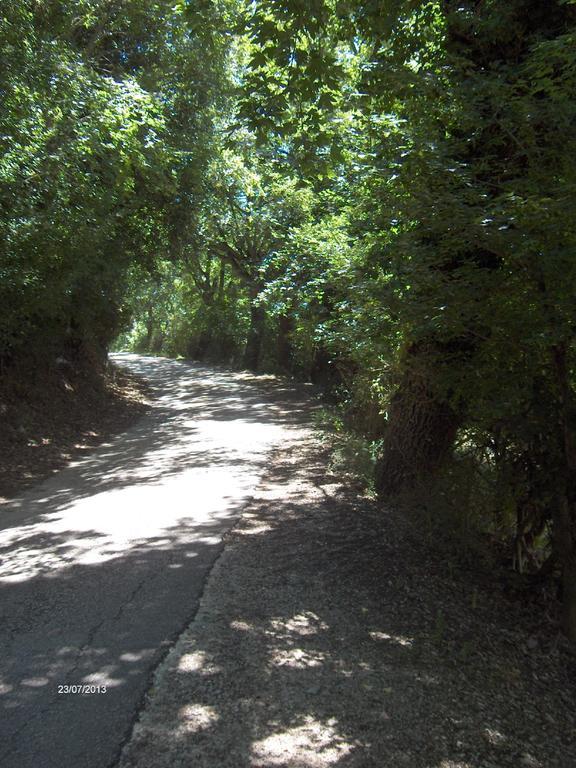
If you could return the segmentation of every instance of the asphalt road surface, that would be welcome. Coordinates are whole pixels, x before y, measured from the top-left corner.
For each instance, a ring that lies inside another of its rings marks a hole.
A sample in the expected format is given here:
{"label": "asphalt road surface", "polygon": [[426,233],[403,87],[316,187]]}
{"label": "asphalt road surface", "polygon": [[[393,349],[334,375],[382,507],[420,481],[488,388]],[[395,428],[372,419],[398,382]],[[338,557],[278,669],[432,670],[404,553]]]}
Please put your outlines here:
{"label": "asphalt road surface", "polygon": [[114,765],[149,686],[154,668],[196,612],[206,578],[222,547],[222,538],[254,491],[266,461],[291,428],[299,394],[278,382],[171,360],[122,354],[115,361],[146,378],[155,391],[154,409],[129,430],[0,509],[0,767],[5,768],[107,768]]}

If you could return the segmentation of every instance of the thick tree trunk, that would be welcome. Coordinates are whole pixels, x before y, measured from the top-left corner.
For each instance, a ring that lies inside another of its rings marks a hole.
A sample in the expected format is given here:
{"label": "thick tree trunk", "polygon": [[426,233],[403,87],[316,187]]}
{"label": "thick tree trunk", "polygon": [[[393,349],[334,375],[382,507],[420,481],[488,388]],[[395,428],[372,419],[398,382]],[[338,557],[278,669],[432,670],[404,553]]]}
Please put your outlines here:
{"label": "thick tree trunk", "polygon": [[554,513],[553,521],[554,525],[554,536],[553,540],[554,552],[559,560],[562,571],[562,627],[564,632],[569,639],[576,643],[576,505],[570,504],[569,493],[565,487],[559,490],[559,498]]}
{"label": "thick tree trunk", "polygon": [[[388,498],[411,488],[438,470],[449,456],[454,442],[460,419],[451,406],[435,393],[430,381],[410,365],[405,372],[403,381],[391,400],[381,453],[376,465],[375,476],[376,489],[380,498]],[[418,355],[419,351],[413,350],[410,355]]]}
{"label": "thick tree trunk", "polygon": [[245,368],[257,372],[259,364],[265,325],[265,311],[263,307],[254,303],[255,296],[253,297],[250,312],[250,325],[244,357],[243,363]]}
{"label": "thick tree trunk", "polygon": [[190,345],[189,351],[193,359],[199,360],[201,361],[205,359],[213,342],[213,336],[210,330],[204,329],[200,334],[195,343]]}

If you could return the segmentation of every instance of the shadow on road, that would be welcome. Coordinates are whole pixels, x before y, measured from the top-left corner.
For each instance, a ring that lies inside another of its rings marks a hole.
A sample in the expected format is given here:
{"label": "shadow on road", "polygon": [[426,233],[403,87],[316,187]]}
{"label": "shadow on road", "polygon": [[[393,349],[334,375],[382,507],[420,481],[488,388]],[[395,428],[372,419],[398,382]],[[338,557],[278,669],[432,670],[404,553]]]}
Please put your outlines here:
{"label": "shadow on road", "polygon": [[151,701],[126,751],[121,768],[170,768],[180,764],[203,768],[478,768],[566,768],[576,764],[574,662],[549,646],[529,651],[525,645],[539,616],[503,596],[497,578],[473,573],[465,565],[449,564],[398,514],[353,494],[328,473],[326,458],[296,442],[291,456],[279,455],[228,542],[226,551],[211,577],[200,612],[162,668]]}
{"label": "shadow on road", "polygon": [[[130,430],[25,494],[0,507],[0,640],[3,653],[0,662],[0,763],[4,768],[108,766],[117,752],[149,682],[150,672],[195,612],[207,573],[222,547],[222,537],[252,494],[271,452],[313,407],[304,387],[292,387],[269,377],[215,370],[189,363],[119,354],[116,361],[149,380],[155,399],[153,409]],[[58,692],[60,686],[81,684],[107,687],[105,692],[83,696]]]}

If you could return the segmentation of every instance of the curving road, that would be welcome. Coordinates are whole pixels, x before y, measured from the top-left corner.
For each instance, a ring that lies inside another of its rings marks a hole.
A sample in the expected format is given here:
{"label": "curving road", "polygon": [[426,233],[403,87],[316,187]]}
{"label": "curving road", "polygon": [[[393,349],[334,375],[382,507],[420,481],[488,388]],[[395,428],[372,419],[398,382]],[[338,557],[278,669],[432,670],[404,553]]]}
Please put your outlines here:
{"label": "curving road", "polygon": [[[128,431],[0,509],[0,767],[5,768],[107,768],[115,764],[149,684],[153,669],[195,613],[208,574],[221,549],[223,536],[252,494],[269,455],[298,423],[307,400],[300,391],[273,380],[158,358],[122,354],[113,356],[117,362],[147,379],[155,392],[154,409]],[[92,693],[74,693],[75,686],[87,686]]]}

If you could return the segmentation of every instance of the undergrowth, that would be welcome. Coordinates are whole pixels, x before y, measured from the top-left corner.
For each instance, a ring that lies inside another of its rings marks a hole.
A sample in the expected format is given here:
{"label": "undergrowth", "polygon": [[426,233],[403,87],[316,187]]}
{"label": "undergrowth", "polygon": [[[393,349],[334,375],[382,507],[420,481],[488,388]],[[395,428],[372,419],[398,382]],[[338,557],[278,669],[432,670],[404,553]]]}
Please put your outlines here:
{"label": "undergrowth", "polygon": [[348,427],[342,409],[335,406],[325,406],[316,413],[315,424],[321,439],[330,449],[330,471],[346,480],[369,497],[375,498],[374,475],[374,467],[380,441],[370,441]]}

